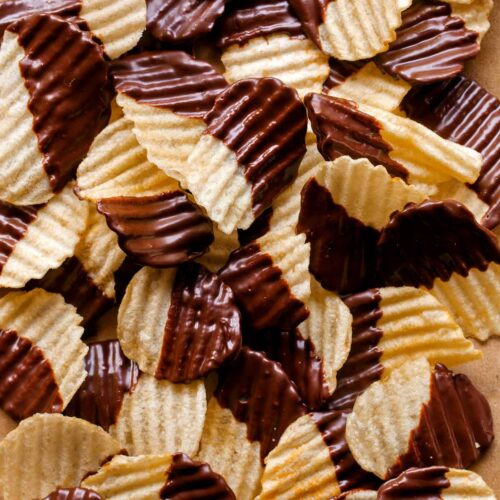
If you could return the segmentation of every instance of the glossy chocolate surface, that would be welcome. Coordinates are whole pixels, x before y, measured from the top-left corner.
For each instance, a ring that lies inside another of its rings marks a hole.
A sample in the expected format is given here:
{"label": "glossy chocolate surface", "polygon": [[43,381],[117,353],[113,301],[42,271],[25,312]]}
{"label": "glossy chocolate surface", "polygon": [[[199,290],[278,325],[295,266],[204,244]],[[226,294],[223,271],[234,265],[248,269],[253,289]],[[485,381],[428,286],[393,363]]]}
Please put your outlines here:
{"label": "glossy chocolate surface", "polygon": [[329,75],[323,85],[323,92],[326,93],[330,90],[342,84],[351,76],[364,66],[367,61],[342,61],[331,57],[329,60],[330,71]]}
{"label": "glossy chocolate surface", "polygon": [[194,461],[187,455],[183,453],[177,453],[173,455],[171,465],[167,471],[167,481],[160,491],[160,498],[172,500],[236,500],[236,497],[222,476],[214,472],[206,462]]}
{"label": "glossy chocolate surface", "polygon": [[273,328],[280,330],[291,330],[307,318],[309,313],[304,303],[296,298],[292,293],[288,284],[283,278],[280,268],[274,264],[271,256],[261,251],[259,243],[250,243],[232,252],[226,265],[219,271],[219,275],[225,283],[229,285],[233,291],[237,302],[246,319],[254,330]]}
{"label": "glossy chocolate surface", "polygon": [[248,229],[244,230],[238,229],[238,238],[240,245],[245,245],[254,241],[269,232],[271,219],[273,215],[273,207],[271,206],[262,213],[261,215],[257,217]]}
{"label": "glossy chocolate surface", "polygon": [[123,251],[137,263],[153,267],[171,267],[197,258],[207,251],[214,239],[212,224],[209,218],[205,216],[199,207],[182,191],[177,190],[158,195],[139,197],[123,197],[107,198],[99,201],[97,205],[98,211],[105,215],[108,226],[118,234],[118,242]]}
{"label": "glossy chocolate surface", "polygon": [[43,351],[29,339],[21,336],[14,330],[0,330],[0,407],[14,419],[19,420],[26,418],[36,413],[50,413],[62,411],[63,401],[50,361],[45,357]]}
{"label": "glossy chocolate surface", "polygon": [[227,86],[226,80],[210,64],[194,58],[182,51],[151,51],[125,57],[111,63],[111,71],[115,89],[142,104],[168,109],[177,114],[189,117],[202,119],[212,107],[215,99]]}
{"label": "glossy chocolate surface", "polygon": [[38,140],[38,147],[43,157],[43,165],[53,190],[59,192],[73,175],[79,163],[86,155],[95,136],[102,130],[109,120],[111,93],[108,80],[108,73],[103,51],[92,39],[92,35],[79,29],[75,24],[53,15],[41,14],[19,20],[9,26],[7,30],[17,34],[19,44],[24,50],[25,56],[20,62],[20,71],[30,96],[27,107],[33,116],[33,130]]}
{"label": "glossy chocolate surface", "polygon": [[319,35],[319,28],[324,21],[327,5],[333,0],[288,0],[300,20],[304,30],[311,39],[321,48],[321,43]]}
{"label": "glossy chocolate surface", "polygon": [[247,425],[247,436],[250,441],[259,441],[262,461],[271,450],[276,446],[282,434],[290,424],[305,413],[305,409],[295,387],[279,364],[266,358],[263,353],[253,351],[244,346],[235,360],[231,363],[222,367],[219,378],[219,383],[214,395],[222,407],[229,409],[237,420]]}
{"label": "glossy chocolate surface", "polygon": [[222,141],[228,148],[234,152],[247,180],[252,186],[253,211],[257,216],[270,206],[275,196],[294,180],[300,163],[306,151],[305,140],[307,125],[306,111],[296,91],[274,78],[258,78],[241,80],[233,84],[215,100],[213,109],[206,115],[207,133]]}
{"label": "glossy chocolate surface", "polygon": [[78,417],[100,426],[107,430],[115,423],[120,410],[124,396],[134,388],[139,376],[139,370],[136,363],[126,358],[121,349],[118,340],[107,340],[89,344],[89,350],[85,358],[85,368],[88,373],[86,378],[64,411],[65,415]]}
{"label": "glossy chocolate surface", "polygon": [[62,488],[58,489],[47,496],[42,500],[103,500],[103,497],[96,492],[95,491],[80,487],[76,487],[72,488]]}

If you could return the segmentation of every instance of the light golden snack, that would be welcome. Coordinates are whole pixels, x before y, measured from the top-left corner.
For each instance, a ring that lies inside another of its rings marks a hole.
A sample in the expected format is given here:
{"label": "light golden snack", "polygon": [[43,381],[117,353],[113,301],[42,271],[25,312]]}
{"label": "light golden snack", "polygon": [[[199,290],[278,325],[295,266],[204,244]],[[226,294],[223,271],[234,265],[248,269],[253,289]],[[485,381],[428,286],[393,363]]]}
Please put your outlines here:
{"label": "light golden snack", "polygon": [[468,2],[452,1],[449,2],[452,10],[452,14],[464,20],[466,28],[479,33],[479,42],[488,31],[490,27],[489,16],[492,10],[494,4],[493,0],[473,0]]}
{"label": "light golden snack", "polygon": [[491,489],[479,475],[471,471],[460,469],[449,469],[446,475],[446,477],[451,485],[442,492],[443,500],[456,500],[461,499],[465,500],[470,498],[490,500],[496,500],[495,492]]}
{"label": "light golden snack", "polygon": [[215,273],[224,266],[228,259],[231,252],[238,248],[240,245],[238,237],[238,232],[236,231],[230,234],[224,233],[216,228],[214,228],[214,241],[210,246],[207,252],[201,257],[197,261],[211,271]]}
{"label": "light golden snack", "polygon": [[28,498],[42,498],[58,487],[77,487],[86,475],[97,470],[103,461],[120,452],[121,448],[120,444],[99,427],[82,420],[55,414],[51,415],[38,414],[25,420],[0,443],[0,480],[1,490],[4,500],[24,500]]}

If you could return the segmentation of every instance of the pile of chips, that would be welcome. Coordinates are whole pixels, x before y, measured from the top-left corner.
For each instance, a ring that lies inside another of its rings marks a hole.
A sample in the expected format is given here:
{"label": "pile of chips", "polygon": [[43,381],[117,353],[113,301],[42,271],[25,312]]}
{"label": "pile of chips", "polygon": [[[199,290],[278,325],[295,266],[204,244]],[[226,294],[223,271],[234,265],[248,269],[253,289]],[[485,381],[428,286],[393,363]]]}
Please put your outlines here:
{"label": "pile of chips", "polygon": [[452,367],[482,358],[479,342],[500,334],[500,247],[495,232],[500,224],[500,102],[462,72],[466,61],[478,55],[493,0],[160,0],[1,0],[0,5],[0,307],[0,414],[3,426],[12,429],[0,442],[0,497],[4,500],[295,499],[496,498],[478,474],[467,470],[489,449],[494,437],[491,407],[479,388]]}

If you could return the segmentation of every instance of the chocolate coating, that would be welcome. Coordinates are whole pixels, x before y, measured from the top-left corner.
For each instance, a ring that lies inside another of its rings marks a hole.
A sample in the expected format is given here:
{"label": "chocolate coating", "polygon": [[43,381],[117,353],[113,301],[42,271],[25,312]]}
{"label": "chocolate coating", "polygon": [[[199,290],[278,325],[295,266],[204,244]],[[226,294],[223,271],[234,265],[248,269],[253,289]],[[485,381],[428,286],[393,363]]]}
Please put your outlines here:
{"label": "chocolate coating", "polygon": [[198,264],[192,263],[178,268],[174,281],[169,309],[164,331],[162,349],[155,376],[159,379],[167,379],[173,382],[188,382],[204,376],[218,368],[237,354],[241,345],[241,320],[239,311],[235,303],[233,292],[219,277]]}
{"label": "chocolate coating", "polygon": [[217,45],[223,49],[235,44],[242,45],[253,38],[270,36],[274,34],[287,34],[292,37],[305,37],[300,22],[294,14],[288,0],[240,0],[229,5],[228,10],[222,18],[217,41]]}
{"label": "chocolate coating", "polygon": [[224,267],[219,271],[219,275],[224,282],[230,286],[234,293],[238,305],[252,328],[256,330],[271,328],[288,331],[294,328],[308,317],[309,313],[304,303],[296,298],[292,293],[288,284],[282,277],[282,273],[279,267],[274,264],[271,256],[261,251],[259,244],[254,242],[233,251]]}
{"label": "chocolate coating", "polygon": [[80,487],[76,487],[72,488],[61,488],[56,490],[44,498],[43,500],[103,500],[103,497],[96,492],[95,491]]}
{"label": "chocolate coating", "polygon": [[85,358],[85,368],[88,372],[87,377],[65,409],[65,415],[78,417],[100,426],[107,430],[115,423],[120,410],[124,396],[134,388],[139,376],[139,369],[135,362],[131,361],[123,354],[118,339],[89,343],[89,350]]}
{"label": "chocolate coating", "polygon": [[210,64],[196,59],[181,51],[152,51],[129,56],[112,62],[110,66],[115,89],[143,104],[168,109],[177,114],[189,117],[202,119],[212,107],[215,99],[227,86],[226,80]]}
{"label": "chocolate coating", "polygon": [[455,468],[469,468],[491,444],[494,437],[491,409],[486,399],[472,383],[466,375],[453,373],[443,365],[437,364],[432,375],[431,384],[431,396],[429,402],[423,405],[418,426],[412,432],[409,438],[408,449],[387,472],[387,478],[396,476],[409,467],[426,467],[432,465],[442,465]]}
{"label": "chocolate coating", "polygon": [[295,387],[279,364],[266,358],[264,354],[251,350],[245,346],[241,350],[237,358],[231,363],[222,367],[220,372],[219,383],[214,395],[223,408],[228,408],[237,420],[247,425],[247,436],[250,441],[259,441],[262,461],[277,444],[282,434],[290,424],[306,412]]}
{"label": "chocolate coating", "polygon": [[500,248],[495,236],[477,223],[473,215],[461,204],[452,200],[444,201],[425,201],[419,204],[410,203],[403,210],[392,215],[390,221],[383,230],[379,241],[380,271],[387,284],[399,286],[408,285],[418,287],[422,285],[431,289],[436,278],[447,281],[454,271],[462,276],[467,276],[470,269],[475,268],[484,271],[490,262],[500,263]]}
{"label": "chocolate coating", "polygon": [[103,51],[92,39],[92,35],[88,32],[81,31],[75,24],[53,15],[38,14],[17,21],[9,26],[7,30],[17,34],[19,44],[24,48],[25,56],[20,62],[20,71],[30,96],[27,107],[33,116],[33,130],[37,137],[39,149],[43,157],[43,164],[52,188],[55,192],[60,191],[75,172],[78,165],[87,153],[94,138],[104,127],[109,120],[111,94],[108,79],[108,73]]}
{"label": "chocolate coating", "polygon": [[177,190],[158,195],[139,197],[123,197],[107,198],[99,201],[97,205],[98,211],[105,215],[108,226],[118,234],[118,242],[123,251],[139,264],[154,267],[171,267],[194,259],[206,252],[214,239],[212,224],[197,205],[189,199],[183,191]]}
{"label": "chocolate coating", "polygon": [[395,41],[390,44],[388,50],[378,55],[375,60],[380,67],[393,76],[402,78],[414,84],[430,83],[452,77],[462,71],[465,61],[476,56],[480,48],[477,41],[478,33],[465,28],[465,23],[463,19],[451,15],[452,11],[450,4],[423,0],[414,4],[402,14],[402,24],[396,31],[397,37]]}
{"label": "chocolate coating", "polygon": [[288,0],[302,24],[304,30],[311,39],[315,42],[317,46],[321,48],[321,43],[319,35],[319,27],[323,24],[326,13],[326,6],[333,0]]}
{"label": "chocolate coating", "polygon": [[380,134],[381,126],[375,118],[368,114],[360,111],[356,103],[348,100],[319,94],[308,94],[305,98],[305,102],[312,127],[318,141],[318,149],[325,159],[332,160],[344,155],[354,158],[367,158],[375,165],[383,165],[391,176],[400,177],[404,179],[408,178],[408,172],[405,167],[390,158],[389,153],[392,149],[391,145],[386,142]]}
{"label": "chocolate coating", "polygon": [[173,455],[171,465],[167,471],[167,481],[160,491],[160,498],[172,500],[188,500],[192,499],[201,500],[236,500],[236,497],[222,476],[214,472],[209,465],[204,462],[194,461],[184,453],[177,453]]}
{"label": "chocolate coating", "polygon": [[342,206],[335,203],[329,191],[312,178],[304,187],[301,195],[302,199],[297,231],[306,234],[306,239],[311,245],[310,264],[309,268],[311,272],[324,288],[342,294],[353,293],[372,287],[376,285],[376,245],[379,235],[377,230],[367,226],[358,220],[350,217]]}
{"label": "chocolate coating", "polygon": [[333,88],[342,84],[352,75],[362,68],[367,61],[342,61],[331,57],[329,60],[330,71],[329,75],[323,85],[323,92],[326,93]]}
{"label": "chocolate coating", "polygon": [[270,224],[273,214],[273,208],[272,206],[267,209],[259,216],[254,220],[250,227],[245,230],[238,229],[238,238],[240,245],[245,245],[254,241],[269,232],[270,228]]}
{"label": "chocolate coating", "polygon": [[0,407],[14,419],[21,420],[37,413],[47,413],[61,412],[63,407],[63,400],[50,362],[44,355],[43,351],[29,339],[21,336],[14,330],[0,330]]}
{"label": "chocolate coating", "polygon": [[274,78],[258,78],[241,80],[233,84],[216,99],[213,108],[206,116],[207,129],[205,133],[213,136],[221,141],[234,152],[246,178],[252,187],[253,213],[257,216],[270,206],[275,196],[294,180],[300,163],[306,151],[305,140],[307,125],[306,112],[296,91]]}

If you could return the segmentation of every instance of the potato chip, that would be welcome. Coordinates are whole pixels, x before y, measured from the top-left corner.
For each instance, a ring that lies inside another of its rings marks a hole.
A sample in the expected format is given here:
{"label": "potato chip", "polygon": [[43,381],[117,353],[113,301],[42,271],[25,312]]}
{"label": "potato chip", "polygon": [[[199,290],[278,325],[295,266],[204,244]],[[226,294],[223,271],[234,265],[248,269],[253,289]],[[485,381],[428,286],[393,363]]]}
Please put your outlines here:
{"label": "potato chip", "polygon": [[463,19],[467,28],[468,29],[479,33],[479,40],[480,42],[490,27],[489,16],[494,4],[493,0],[473,0],[469,2],[451,1],[450,3],[453,15]]}
{"label": "potato chip", "polygon": [[495,500],[496,498],[495,494],[492,490],[479,475],[471,471],[460,469],[449,469],[446,476],[450,484],[442,493],[444,500],[456,500],[461,499],[466,500],[472,497],[475,499]]}
{"label": "potato chip", "polygon": [[215,273],[222,268],[227,261],[231,252],[238,248],[240,245],[237,232],[236,231],[230,234],[224,233],[216,228],[214,228],[214,241],[210,246],[207,252],[196,261],[201,264],[211,271]]}

